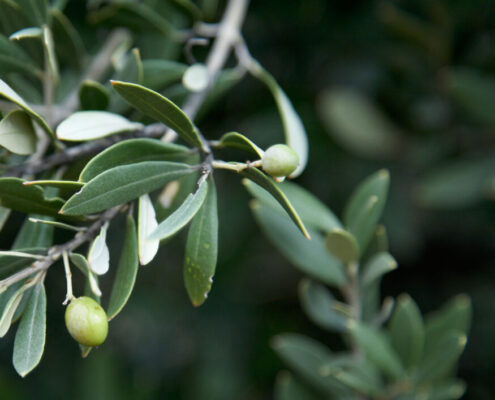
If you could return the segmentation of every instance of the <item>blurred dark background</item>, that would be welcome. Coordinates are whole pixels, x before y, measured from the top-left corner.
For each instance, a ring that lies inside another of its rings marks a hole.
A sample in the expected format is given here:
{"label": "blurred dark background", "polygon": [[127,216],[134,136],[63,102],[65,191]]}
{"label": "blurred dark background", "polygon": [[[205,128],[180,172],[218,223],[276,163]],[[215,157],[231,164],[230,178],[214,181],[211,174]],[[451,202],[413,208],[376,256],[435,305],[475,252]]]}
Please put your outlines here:
{"label": "blurred dark background", "polygon": [[[349,193],[361,179],[383,167],[391,171],[391,193],[383,220],[388,230],[391,251],[400,267],[384,279],[383,296],[409,292],[425,313],[437,308],[455,294],[468,292],[474,303],[474,318],[468,346],[460,362],[459,375],[468,382],[467,400],[495,399],[495,289],[495,2],[489,0],[331,1],[327,0],[252,1],[243,31],[252,54],[274,75],[298,109],[309,135],[310,159],[307,169],[296,181],[313,192],[339,216]],[[14,329],[0,343],[0,399],[61,398],[88,399],[271,399],[274,378],[283,365],[270,348],[270,337],[281,332],[301,332],[327,343],[333,351],[344,348],[340,338],[314,327],[304,315],[297,300],[297,285],[301,276],[263,237],[247,207],[249,199],[236,176],[217,174],[220,213],[220,255],[213,289],[205,305],[195,310],[190,304],[181,280],[185,237],[183,233],[171,240],[151,265],[140,269],[134,293],[124,311],[111,323],[108,341],[83,360],[76,345],[66,332],[63,320],[65,288],[62,265],[54,266],[47,277],[48,311],[47,344],[41,365],[24,380],[17,376],[10,362]],[[263,148],[283,139],[282,128],[273,100],[264,85],[247,76],[199,122],[206,137],[213,139],[230,130],[242,131]],[[105,32],[84,24],[84,2],[70,1],[66,12],[83,34],[91,51]],[[121,241],[122,221],[113,223],[109,237],[117,249]],[[157,57],[150,43],[141,46],[143,59]],[[0,236],[2,246],[12,240],[15,231],[4,230]],[[224,2],[220,1],[211,19],[219,19]],[[103,293],[112,280],[110,276],[102,281]],[[179,48],[166,51],[183,59]]]}

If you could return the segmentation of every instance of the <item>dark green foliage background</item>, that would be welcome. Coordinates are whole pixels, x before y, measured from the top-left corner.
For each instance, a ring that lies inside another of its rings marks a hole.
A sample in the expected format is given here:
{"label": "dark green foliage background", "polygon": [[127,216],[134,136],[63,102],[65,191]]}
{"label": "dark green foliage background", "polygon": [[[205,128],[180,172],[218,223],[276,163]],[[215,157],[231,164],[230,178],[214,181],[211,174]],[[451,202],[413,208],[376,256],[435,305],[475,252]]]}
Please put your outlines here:
{"label": "dark green foliage background", "polygon": [[[495,398],[495,358],[493,310],[495,306],[495,203],[482,198],[464,207],[449,209],[421,207],[414,194],[422,176],[441,164],[470,155],[480,158],[495,148],[494,126],[484,126],[467,114],[447,95],[444,76],[452,66],[462,66],[489,76],[495,73],[495,3],[485,0],[431,2],[424,0],[394,2],[417,18],[432,19],[439,30],[450,38],[450,44],[429,39],[435,51],[428,50],[386,27],[379,18],[382,3],[374,1],[252,1],[244,32],[254,56],[276,77],[300,113],[309,133],[310,159],[306,172],[297,180],[340,214],[346,197],[360,180],[383,166],[391,171],[391,194],[384,221],[389,231],[391,252],[399,262],[399,269],[385,278],[383,294],[395,296],[408,291],[424,312],[437,308],[450,297],[463,291],[473,297],[474,322],[466,351],[460,362],[460,376],[468,382],[467,399],[485,400]],[[48,313],[47,344],[41,365],[23,380],[17,376],[10,362],[14,329],[0,343],[0,397],[7,399],[54,398],[95,399],[270,399],[275,375],[283,366],[268,345],[271,337],[280,332],[295,331],[317,338],[336,350],[343,347],[340,339],[313,326],[302,313],[296,291],[300,275],[268,244],[253,220],[247,205],[249,198],[235,175],[216,173],[220,222],[220,254],[214,285],[206,304],[197,310],[191,306],[182,283],[184,233],[170,241],[151,265],[140,268],[135,291],[124,311],[111,323],[108,341],[85,360],[80,359],[78,348],[66,332],[63,321],[65,286],[62,264],[52,267],[47,278]],[[400,129],[405,140],[392,160],[366,160],[339,146],[332,139],[316,111],[324,89],[340,86],[357,89],[375,101]],[[233,129],[243,132],[263,148],[282,140],[281,126],[271,95],[259,82],[247,77],[198,124],[209,140]],[[68,14],[83,32],[90,50],[98,46],[98,35],[105,34],[83,23],[83,2],[69,2]],[[121,246],[124,219],[114,222],[108,235],[110,248]],[[7,248],[16,233],[12,222],[0,233],[1,248]],[[144,59],[158,56],[144,37],[139,42]],[[450,28],[441,27],[439,13],[446,12]],[[180,49],[167,49],[167,55],[180,54]],[[14,218],[20,225],[21,215],[15,214]],[[445,111],[444,117],[431,106]]]}

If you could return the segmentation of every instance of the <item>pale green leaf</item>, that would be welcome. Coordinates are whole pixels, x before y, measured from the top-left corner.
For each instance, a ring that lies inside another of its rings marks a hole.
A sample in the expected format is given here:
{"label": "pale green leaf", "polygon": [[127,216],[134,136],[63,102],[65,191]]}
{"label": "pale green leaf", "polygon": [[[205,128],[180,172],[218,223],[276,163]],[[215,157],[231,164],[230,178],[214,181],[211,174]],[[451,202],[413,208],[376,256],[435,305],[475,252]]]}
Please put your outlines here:
{"label": "pale green leaf", "polygon": [[[336,228],[343,228],[339,220],[328,207],[327,207],[315,196],[307,190],[292,182],[287,182],[280,183],[274,183],[286,196],[297,211],[302,221],[306,224],[321,231],[326,232]],[[244,178],[242,183],[251,194],[260,201],[279,211],[284,212],[279,203],[265,190],[258,185]]]}
{"label": "pale green leaf", "polygon": [[336,301],[329,290],[323,285],[305,278],[299,285],[299,294],[301,305],[308,317],[316,324],[331,331],[344,332],[348,330],[346,325],[348,318],[334,309],[334,307]]}
{"label": "pale green leaf", "polygon": [[397,379],[403,374],[404,370],[400,360],[391,345],[386,335],[382,332],[376,329],[370,327],[364,324],[353,321],[348,326],[354,341],[357,343],[368,359],[372,362],[389,377]]}
{"label": "pale green leaf", "polygon": [[28,28],[24,28],[13,33],[9,36],[9,40],[20,40],[27,39],[40,38],[42,35],[42,30],[38,27],[30,27]]}
{"label": "pale green leaf", "polygon": [[50,73],[52,81],[56,84],[60,78],[58,63],[55,53],[55,47],[52,33],[51,28],[46,25],[42,25],[42,42],[43,46],[46,69],[46,73]]}
{"label": "pale green leaf", "polygon": [[311,231],[312,240],[308,241],[301,238],[300,234],[296,227],[284,216],[278,213],[273,212],[272,209],[258,202],[251,202],[251,208],[256,219],[264,232],[275,246],[292,264],[303,272],[320,281],[332,286],[339,286],[345,283],[346,279],[341,263],[330,255],[325,246],[324,238],[319,232]]}
{"label": "pale green leaf", "polygon": [[354,236],[347,231],[339,228],[335,228],[327,234],[326,239],[326,245],[328,250],[338,259],[345,263],[350,263],[358,261],[360,253],[359,251],[359,247]]}
{"label": "pale green leaf", "polygon": [[274,182],[272,178],[269,177],[257,168],[246,168],[240,174],[259,185],[273,196],[285,210],[290,217],[302,233],[307,239],[311,238],[297,212],[285,195]]}
{"label": "pale green leaf", "polygon": [[264,151],[248,138],[245,136],[237,132],[228,132],[221,137],[218,143],[218,147],[236,148],[250,153],[256,155],[260,159],[263,157]]}
{"label": "pale green leaf", "polygon": [[138,269],[137,239],[134,219],[129,215],[127,218],[125,239],[123,245],[118,268],[115,277],[110,297],[107,313],[109,320],[113,319],[123,308],[127,302],[132,292],[135,282]]}
{"label": "pale green leaf", "polygon": [[85,290],[85,294],[94,299],[99,303],[101,303],[99,299],[102,294],[100,289],[98,285],[98,278],[93,273],[86,258],[83,255],[74,253],[69,254],[70,259],[74,264],[83,274],[87,279]]}
{"label": "pale green leaf", "polygon": [[54,140],[55,136],[53,132],[46,122],[42,117],[29,107],[29,106],[9,85],[0,78],[0,96],[12,102],[20,107],[34,119]]}
{"label": "pale green leaf", "polygon": [[399,135],[398,130],[372,101],[356,90],[339,88],[333,88],[323,93],[319,105],[320,116],[334,139],[346,149],[358,155],[373,158],[378,158],[394,156],[399,148]]}
{"label": "pale green leaf", "polygon": [[144,138],[138,138],[136,139],[131,139],[119,142],[106,149],[93,158],[88,163],[82,171],[79,178],[79,182],[87,182],[103,172],[114,167],[146,161],[182,161],[190,154],[188,148],[183,146],[171,143],[166,143],[159,140]]}
{"label": "pale green leaf", "polygon": [[90,247],[88,254],[87,260],[90,268],[92,272],[98,275],[103,275],[108,271],[109,267],[110,257],[109,250],[106,243],[106,236],[108,228],[108,223],[104,224],[99,233],[93,241]]}
{"label": "pale green leaf", "polygon": [[155,231],[158,225],[154,208],[150,198],[148,194],[144,194],[139,199],[138,222],[138,249],[139,261],[142,266],[147,265],[153,260],[157,253],[159,248],[159,239],[149,239],[150,234]]}
{"label": "pale green leaf", "polygon": [[421,313],[418,307],[409,295],[403,293],[398,299],[389,324],[389,334],[392,345],[401,359],[403,365],[409,369],[416,366],[422,358],[424,348],[425,330]]}
{"label": "pale green leaf", "polygon": [[10,209],[4,207],[0,207],[0,231],[2,230],[11,212]]}
{"label": "pale green leaf", "polygon": [[60,140],[71,141],[82,141],[93,140],[119,133],[138,130],[142,128],[142,124],[132,122],[119,115],[103,111],[81,111],[73,114],[59,124],[56,131],[57,136]]}
{"label": "pale green leaf", "polygon": [[186,164],[162,161],[150,161],[116,167],[108,170],[97,176],[86,184],[82,189],[68,200],[60,213],[71,215],[80,215],[98,212],[129,201],[158,188],[173,180],[190,173],[194,172],[195,168]]}
{"label": "pale green leaf", "polygon": [[[35,260],[31,258],[20,257],[13,255],[4,254],[0,256],[0,279],[4,279],[13,274],[31,265]],[[22,248],[17,250],[22,253],[26,253],[36,255],[43,255],[46,251],[42,248]]]}
{"label": "pale green leaf", "polygon": [[216,266],[218,251],[218,222],[217,199],[216,189],[213,179],[209,178],[207,195],[201,207],[195,216],[189,229],[187,240],[184,267],[184,282],[191,301],[194,306],[199,306],[205,302],[212,285]]}
{"label": "pale green leaf", "polygon": [[390,178],[387,170],[380,170],[363,181],[354,191],[350,197],[344,211],[343,220],[347,229],[353,234],[358,243],[361,254],[364,254],[367,247],[375,231],[378,222],[382,214],[386,202]]}
{"label": "pale green leaf", "polygon": [[365,288],[373,284],[385,274],[397,268],[397,262],[389,253],[385,252],[381,252],[376,254],[365,264],[361,278],[361,286]]}
{"label": "pale green leaf", "polygon": [[80,190],[84,184],[82,182],[63,180],[40,180],[36,181],[25,181],[24,184],[26,186],[33,186],[33,185],[53,187],[54,188],[66,190],[75,191]]}
{"label": "pale green leaf", "polygon": [[23,155],[28,155],[34,153],[36,149],[37,137],[30,118],[27,113],[21,110],[14,110],[7,114],[0,122],[0,146],[2,146],[13,153]]}
{"label": "pale green leaf", "polygon": [[126,82],[112,81],[113,88],[130,104],[146,115],[163,123],[172,129],[185,140],[196,147],[203,147],[196,128],[193,123],[181,109],[168,99],[160,94],[143,86]]}
{"label": "pale green leaf", "polygon": [[24,377],[37,366],[41,359],[43,352],[45,343],[46,323],[46,297],[43,283],[39,283],[34,287],[19,325],[15,338],[13,356],[13,363],[18,374]]}
{"label": "pale green leaf", "polygon": [[208,182],[203,182],[199,187],[195,193],[191,193],[184,201],[180,207],[176,209],[173,213],[157,226],[157,228],[153,231],[149,237],[151,239],[163,240],[175,234],[187,224],[197,213],[204,202],[208,191]]}
{"label": "pale green leaf", "polygon": [[[4,337],[7,333],[11,325],[12,320],[15,313],[20,303],[26,289],[21,283],[20,287],[16,286],[12,288],[17,290],[11,294],[2,311],[0,319],[0,338]],[[10,292],[4,292],[1,296],[7,296]]]}
{"label": "pale green leaf", "polygon": [[253,62],[250,72],[264,83],[265,83],[270,90],[276,102],[283,124],[285,134],[286,144],[294,150],[299,155],[299,164],[296,170],[289,177],[295,177],[299,176],[305,168],[308,160],[308,140],[304,126],[300,118],[289,99],[285,93],[278,84],[272,75],[256,62]]}

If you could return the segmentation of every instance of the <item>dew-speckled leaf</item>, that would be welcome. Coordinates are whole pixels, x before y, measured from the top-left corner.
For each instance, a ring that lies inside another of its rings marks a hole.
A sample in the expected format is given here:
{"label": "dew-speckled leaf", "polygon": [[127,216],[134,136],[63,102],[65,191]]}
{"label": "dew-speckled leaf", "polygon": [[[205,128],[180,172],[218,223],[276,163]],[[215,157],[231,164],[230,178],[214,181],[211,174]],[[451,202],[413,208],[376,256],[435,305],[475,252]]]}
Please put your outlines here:
{"label": "dew-speckled leaf", "polygon": [[118,81],[112,81],[113,88],[130,104],[146,115],[163,123],[175,131],[181,137],[189,143],[197,147],[201,147],[201,141],[196,128],[189,118],[180,108],[167,98],[156,92],[140,85]]}
{"label": "dew-speckled leaf", "polygon": [[245,136],[237,132],[228,132],[221,137],[219,141],[219,147],[235,148],[252,154],[256,156],[261,159],[263,157],[264,151],[248,138]]}
{"label": "dew-speckled leaf", "polygon": [[414,367],[418,364],[422,357],[424,348],[425,330],[422,316],[418,307],[412,298],[406,294],[402,294],[397,300],[389,325],[389,335],[391,343],[405,367],[409,369]]}
{"label": "dew-speckled leaf", "polygon": [[73,114],[59,124],[56,131],[58,139],[68,141],[82,141],[93,140],[119,133],[133,131],[142,128],[142,124],[129,121],[125,118],[117,114],[103,111],[81,111]]}
{"label": "dew-speckled leaf", "polygon": [[57,216],[60,209],[64,203],[62,199],[58,198],[53,198],[49,199],[45,197],[42,188],[38,186],[25,186],[22,179],[16,178],[0,178],[0,206],[24,213],[32,213],[53,216]]}
{"label": "dew-speckled leaf", "polygon": [[360,256],[359,247],[353,235],[347,231],[343,229],[336,228],[326,234],[326,245],[328,250],[338,259],[345,263],[350,263],[358,261]]}
{"label": "dew-speckled leaf", "polygon": [[285,93],[278,84],[272,75],[257,63],[254,63],[250,72],[267,85],[273,96],[277,105],[283,124],[285,135],[286,144],[293,149],[299,155],[299,164],[296,170],[289,177],[295,177],[299,176],[305,168],[308,160],[308,141],[306,131],[300,118],[291,102]]}
{"label": "dew-speckled leaf", "polygon": [[24,377],[37,366],[41,359],[43,352],[45,343],[46,323],[46,298],[45,289],[43,283],[38,283],[33,289],[25,310],[22,316],[15,338],[13,356],[13,365],[20,376]]}
{"label": "dew-speckled leaf", "polygon": [[110,257],[109,250],[106,243],[106,236],[108,228],[108,223],[103,225],[99,233],[93,241],[90,247],[87,258],[89,266],[92,272],[98,275],[103,275],[108,271],[110,263]]}
{"label": "dew-speckled leaf", "polygon": [[207,195],[201,207],[193,219],[188,233],[184,266],[184,280],[187,291],[193,305],[198,306],[204,303],[211,288],[216,267],[218,248],[218,217],[216,188],[213,179],[209,177]]}
{"label": "dew-speckled leaf", "polygon": [[311,231],[312,240],[308,241],[301,237],[300,233],[294,224],[287,218],[279,213],[274,212],[271,208],[261,203],[255,201],[251,203],[251,208],[256,219],[262,229],[274,245],[292,264],[303,272],[320,281],[332,286],[341,286],[346,280],[342,265],[339,261],[330,255],[326,248],[323,236],[318,231]]}
{"label": "dew-speckled leaf", "polygon": [[367,178],[354,190],[347,203],[344,212],[343,220],[347,229],[357,240],[361,253],[364,254],[369,243],[375,231],[378,222],[382,214],[386,202],[390,178],[387,170],[380,170]]}
{"label": "dew-speckled leaf", "polygon": [[256,183],[272,195],[286,211],[289,216],[299,229],[304,236],[310,240],[310,236],[303,222],[297,212],[292,205],[285,194],[280,190],[271,177],[268,176],[258,169],[256,168],[246,168],[241,173],[241,175]]}
{"label": "dew-speckled leaf", "polygon": [[159,239],[150,239],[149,237],[152,232],[154,232],[158,225],[154,208],[150,198],[148,194],[144,194],[139,198],[138,215],[138,249],[139,263],[144,266],[148,264],[153,260],[157,253],[159,248]]}
{"label": "dew-speckled leaf", "polygon": [[127,302],[133,290],[138,269],[137,237],[134,219],[130,215],[127,217],[126,232],[118,268],[114,280],[107,311],[108,319],[111,320],[121,311]]}
{"label": "dew-speckled leaf", "polygon": [[180,207],[178,208],[162,222],[161,222],[148,238],[162,240],[175,234],[187,224],[188,224],[197,213],[202,205],[207,195],[208,189],[208,184],[205,180],[194,193],[189,194]]}
{"label": "dew-speckled leaf", "polygon": [[23,155],[28,155],[34,153],[36,149],[37,137],[30,118],[27,113],[21,110],[14,110],[7,114],[0,122],[0,146],[2,146],[13,153]]}
{"label": "dew-speckled leaf", "polygon": [[82,110],[106,110],[109,104],[110,100],[110,94],[107,88],[100,83],[96,81],[90,80],[84,80],[79,87],[79,102]]}
{"label": "dew-speckled leaf", "polygon": [[[302,221],[309,226],[325,232],[338,228],[342,228],[340,221],[329,208],[316,197],[308,191],[295,183],[286,181],[282,183],[274,183],[286,196],[297,211]],[[242,183],[253,196],[263,203],[279,211],[283,210],[279,203],[265,190],[258,185],[247,179],[243,179]]]}
{"label": "dew-speckled leaf", "polygon": [[94,178],[84,185],[80,192],[77,193],[70,198],[60,212],[69,215],[81,215],[98,212],[129,201],[135,199],[143,194],[148,193],[164,185],[169,182],[196,170],[194,168],[186,164],[162,161],[150,161],[115,167],[104,172]]}
{"label": "dew-speckled leaf", "polygon": [[348,318],[333,308],[335,304],[335,299],[329,290],[323,285],[308,279],[304,279],[299,286],[299,296],[302,308],[311,320],[316,324],[324,328],[332,331],[343,332],[347,331],[346,323]]}
{"label": "dew-speckled leaf", "polygon": [[43,118],[37,113],[32,109],[29,106],[7,83],[0,79],[0,96],[12,102],[20,107],[27,113],[50,135],[52,139],[56,139],[54,133]]}
{"label": "dew-speckled leaf", "polygon": [[38,27],[30,27],[28,28],[24,28],[13,33],[9,36],[9,40],[20,40],[27,39],[40,38],[42,34],[42,30]]}
{"label": "dew-speckled leaf", "polygon": [[392,378],[396,379],[403,375],[404,369],[398,356],[394,349],[392,347],[387,337],[383,332],[364,324],[353,321],[352,323],[348,325],[352,337],[369,360],[377,366],[383,373]]}
{"label": "dew-speckled leaf", "polygon": [[114,167],[146,161],[183,161],[189,154],[189,150],[187,147],[171,143],[165,143],[160,140],[144,138],[138,138],[121,141],[106,149],[93,158],[88,163],[82,171],[79,177],[79,182],[87,182],[103,172]]}

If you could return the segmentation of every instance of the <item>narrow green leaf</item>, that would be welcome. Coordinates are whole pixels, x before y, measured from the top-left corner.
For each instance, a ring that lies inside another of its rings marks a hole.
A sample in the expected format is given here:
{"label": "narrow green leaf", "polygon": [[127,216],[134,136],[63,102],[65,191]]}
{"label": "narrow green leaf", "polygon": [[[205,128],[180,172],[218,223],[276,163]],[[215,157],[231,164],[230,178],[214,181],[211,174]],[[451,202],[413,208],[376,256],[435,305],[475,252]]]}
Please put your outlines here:
{"label": "narrow green leaf", "polygon": [[26,186],[31,186],[35,185],[52,187],[65,190],[76,191],[81,189],[84,184],[81,182],[74,181],[58,180],[40,180],[36,181],[25,181],[23,184]]}
{"label": "narrow green leaf", "polygon": [[10,209],[2,207],[0,207],[0,231],[2,230],[10,214]]}
{"label": "narrow green leaf", "polygon": [[37,223],[44,224],[63,229],[78,232],[83,230],[86,228],[83,228],[63,223],[56,221],[33,218],[31,218],[30,216],[29,221],[33,223]]}
{"label": "narrow green leaf", "polygon": [[83,63],[85,54],[84,42],[78,32],[72,24],[69,18],[53,6],[50,10],[50,14],[52,18],[52,22],[51,26],[55,42],[55,48],[57,56],[61,61],[77,68],[81,67]]}
{"label": "narrow green leaf", "polygon": [[143,86],[156,90],[161,89],[180,79],[187,68],[187,65],[173,61],[158,59],[148,59],[143,61]]}
{"label": "narrow green leaf", "polygon": [[75,253],[69,254],[70,259],[74,264],[83,274],[87,279],[85,287],[85,295],[91,297],[100,304],[100,298],[102,294],[100,289],[98,285],[98,277],[94,275],[91,269],[87,260],[83,255]]}
{"label": "narrow green leaf", "polygon": [[293,374],[288,371],[281,371],[277,376],[275,383],[275,394],[274,396],[275,400],[318,400],[319,398],[317,394],[313,392],[301,383],[297,379]]}
{"label": "narrow green leaf", "polygon": [[84,80],[81,84],[79,88],[79,101],[80,105],[83,110],[104,110],[108,107],[110,100],[110,94],[106,87],[100,83],[96,81],[90,80]]}
{"label": "narrow green leaf", "polygon": [[389,173],[385,170],[380,170],[363,181],[353,192],[346,206],[343,219],[347,229],[354,235],[358,243],[361,252],[363,255],[374,233],[386,202],[389,184]]}
{"label": "narrow green leaf", "polygon": [[[340,221],[329,208],[324,205],[320,200],[308,191],[295,183],[286,181],[282,183],[274,183],[286,196],[297,211],[301,219],[304,223],[325,233],[336,228],[342,228]],[[263,203],[283,213],[283,209],[277,201],[265,190],[258,185],[244,178],[242,182],[251,195]]]}
{"label": "narrow green leaf", "polygon": [[321,367],[334,357],[328,348],[322,344],[312,339],[299,334],[291,334],[287,333],[278,335],[274,337],[271,343],[272,347],[283,361],[299,376],[306,382],[319,391],[328,394],[334,394],[336,399],[345,398],[344,395],[349,393],[345,386],[332,377],[323,376],[321,372]]}
{"label": "narrow green leaf", "polygon": [[203,182],[196,191],[195,193],[191,193],[185,200],[180,207],[162,222],[158,226],[151,234],[148,238],[163,240],[175,234],[187,224],[197,213],[203,204],[208,192],[208,182]]}
{"label": "narrow green leaf", "polygon": [[467,342],[467,338],[465,334],[458,331],[449,331],[437,344],[437,346],[429,351],[424,353],[424,357],[417,369],[415,379],[419,382],[434,382],[443,378],[451,373],[453,367],[454,367],[463,351]]}
{"label": "narrow green leaf", "polygon": [[373,284],[385,274],[397,268],[397,262],[389,253],[385,252],[375,254],[365,265],[361,277],[361,287],[365,288]]}
{"label": "narrow green leaf", "polygon": [[202,147],[201,141],[196,128],[193,123],[181,109],[168,99],[160,94],[143,86],[135,84],[118,81],[112,81],[113,88],[130,104],[146,115],[159,121],[170,127],[185,140],[196,147]]}
{"label": "narrow green leaf", "polygon": [[154,207],[148,194],[144,194],[139,199],[138,222],[138,255],[140,264],[144,266],[148,264],[153,260],[157,253],[159,248],[159,239],[149,239],[150,234],[157,229],[158,224]]}
{"label": "narrow green leaf", "polygon": [[274,182],[272,178],[269,177],[258,169],[256,168],[246,168],[240,174],[259,185],[273,196],[281,205],[302,233],[307,239],[311,238],[298,214],[290,202],[285,195]]}
{"label": "narrow green leaf", "polygon": [[327,234],[326,239],[326,245],[328,250],[338,259],[345,263],[350,263],[355,262],[359,260],[359,247],[354,236],[345,230],[337,228],[335,228]]}
{"label": "narrow green leaf", "polygon": [[289,99],[285,93],[278,84],[272,75],[267,71],[257,62],[253,62],[250,72],[257,78],[261,80],[270,90],[276,102],[282,121],[287,145],[293,149],[299,156],[300,163],[296,170],[289,176],[293,178],[300,175],[305,168],[308,160],[308,140],[304,126],[300,118]]}
{"label": "narrow green leaf", "polygon": [[138,130],[142,128],[142,124],[132,122],[119,115],[103,111],[81,111],[73,114],[59,124],[56,131],[57,136],[60,140],[71,141],[82,141],[93,140],[119,133]]}
{"label": "narrow green leaf", "polygon": [[324,286],[308,279],[304,279],[299,286],[299,296],[301,303],[301,305],[308,317],[316,324],[331,331],[344,332],[348,330],[346,325],[348,318],[341,313],[334,310],[335,300],[330,291]]}
{"label": "narrow green leaf", "polygon": [[7,83],[0,79],[0,96],[12,102],[20,107],[34,119],[39,125],[42,128],[50,135],[52,139],[56,140],[54,133],[43,118],[33,110],[29,106]]}
{"label": "narrow green leaf", "polygon": [[320,281],[332,286],[339,286],[345,283],[346,279],[341,263],[330,255],[325,246],[324,238],[319,232],[311,231],[312,240],[308,241],[302,239],[298,230],[285,216],[273,212],[272,209],[258,202],[251,202],[251,209],[257,221],[265,233],[278,250],[296,267],[303,272]]}
{"label": "narrow green leaf", "polygon": [[[46,225],[38,225],[30,221],[30,218],[26,218],[19,232],[16,237],[12,247],[13,250],[18,250],[24,248],[49,248],[53,243],[53,239],[54,231],[53,227]],[[27,217],[39,217],[39,215],[31,214]]]}
{"label": "narrow green leaf", "polygon": [[220,148],[221,147],[234,148],[242,150],[255,155],[260,159],[263,157],[264,151],[248,138],[245,136],[237,132],[228,132],[223,135],[220,139],[218,144]]}
{"label": "narrow green leaf", "polygon": [[42,41],[44,53],[45,63],[47,70],[50,74],[53,82],[58,83],[60,77],[58,63],[55,53],[55,47],[52,32],[50,27],[46,25],[42,25]]}
{"label": "narrow green leaf", "polygon": [[[11,325],[12,319],[21,301],[23,296],[26,289],[21,283],[19,288],[16,286],[12,288],[17,290],[13,293],[12,293],[2,311],[0,319],[0,338],[4,337],[7,333]],[[5,296],[9,294],[8,292],[4,292],[1,296]]]}
{"label": "narrow green leaf", "polygon": [[328,374],[341,383],[360,394],[371,396],[376,396],[381,392],[382,388],[377,382],[372,381],[366,376],[361,373],[361,371],[353,369],[333,368],[328,368]]}
{"label": "narrow green leaf", "polygon": [[47,0],[16,0],[23,12],[30,21],[32,23],[38,26],[42,26],[48,22],[48,5]]}
{"label": "narrow green leaf", "polygon": [[[4,254],[0,256],[0,279],[4,279],[13,274],[29,266],[35,262],[35,260],[31,258],[26,258]],[[17,250],[22,253],[26,253],[36,255],[43,255],[47,252],[42,248],[23,248]]]}
{"label": "narrow green leaf", "polygon": [[363,94],[353,89],[333,88],[324,92],[320,99],[319,106],[320,115],[323,121],[328,126],[328,131],[336,141],[346,149],[358,155],[373,158],[380,158],[393,156],[398,154],[399,142],[399,132],[375,104]]}
{"label": "narrow green leaf", "polygon": [[189,230],[186,247],[186,253],[184,267],[184,282],[191,301],[194,306],[199,306],[204,303],[211,288],[216,267],[218,248],[218,229],[217,196],[214,181],[210,177],[206,199],[193,219]]}
{"label": "narrow green leaf", "polygon": [[138,138],[121,141],[106,149],[93,158],[88,163],[82,171],[79,178],[79,182],[88,182],[103,172],[114,167],[146,161],[183,161],[190,153],[187,147],[171,143],[166,143],[159,140],[144,138]]}
{"label": "narrow green leaf", "polygon": [[34,288],[19,325],[15,338],[13,356],[13,363],[18,374],[24,377],[37,366],[41,359],[43,352],[45,343],[46,323],[46,297],[43,283],[38,283]]}
{"label": "narrow green leaf", "polygon": [[409,369],[416,366],[422,358],[424,348],[425,330],[421,313],[418,307],[409,295],[403,293],[398,299],[389,326],[389,334],[392,345],[401,359],[403,365]]}
{"label": "narrow green leaf", "polygon": [[439,310],[427,315],[425,319],[426,338],[425,347],[425,354],[429,353],[434,350],[445,337],[452,331],[461,332],[467,336],[471,324],[472,314],[472,306],[469,296],[462,294],[455,297],[449,301]]}
{"label": "narrow green leaf", "polygon": [[[0,33],[0,72],[3,75],[12,72],[22,72],[31,76],[37,76],[38,71],[32,60],[20,46],[10,40]],[[0,18],[2,18],[1,13],[0,9]],[[3,5],[0,2],[0,7]]]}
{"label": "narrow green leaf", "polygon": [[431,386],[428,395],[427,400],[457,400],[461,398],[465,394],[466,390],[466,385],[463,381],[459,380],[448,380],[445,382],[438,382]]}
{"label": "narrow green leaf", "polygon": [[34,153],[36,149],[37,137],[30,118],[27,113],[21,110],[14,110],[7,114],[0,122],[0,146],[2,146],[13,153],[23,155],[28,155]]}
{"label": "narrow green leaf", "polygon": [[400,360],[391,345],[386,336],[380,331],[357,322],[354,321],[348,326],[353,338],[367,357],[372,362],[387,375],[392,378],[398,379],[403,374],[404,370]]}
{"label": "narrow green leaf", "polygon": [[57,216],[60,209],[64,203],[62,199],[57,198],[47,199],[44,195],[42,188],[38,186],[25,186],[22,179],[14,178],[0,178],[0,206],[12,209],[20,212],[41,214],[44,215]]}
{"label": "narrow green leaf", "polygon": [[92,243],[89,250],[87,260],[91,271],[97,275],[103,275],[108,271],[109,267],[110,257],[109,250],[106,243],[106,236],[108,228],[108,222],[101,227],[99,234],[95,238]]}
{"label": "narrow green leaf", "polygon": [[194,172],[195,168],[186,164],[162,161],[151,161],[134,164],[121,166],[107,170],[90,181],[77,193],[69,199],[60,212],[69,215],[81,215],[98,212],[129,201],[158,188],[169,182],[189,173]]}
{"label": "narrow green leaf", "polygon": [[13,33],[9,36],[9,40],[20,40],[27,39],[40,38],[42,35],[42,30],[38,27],[30,27],[28,28],[24,28]]}
{"label": "narrow green leaf", "polygon": [[138,267],[137,241],[136,228],[134,220],[130,214],[127,218],[126,229],[126,233],[118,268],[115,277],[110,297],[107,313],[109,320],[113,319],[123,308],[127,302],[132,292],[135,283]]}

